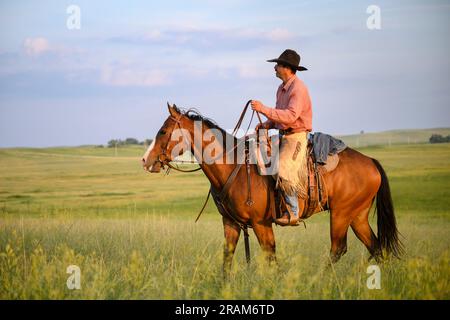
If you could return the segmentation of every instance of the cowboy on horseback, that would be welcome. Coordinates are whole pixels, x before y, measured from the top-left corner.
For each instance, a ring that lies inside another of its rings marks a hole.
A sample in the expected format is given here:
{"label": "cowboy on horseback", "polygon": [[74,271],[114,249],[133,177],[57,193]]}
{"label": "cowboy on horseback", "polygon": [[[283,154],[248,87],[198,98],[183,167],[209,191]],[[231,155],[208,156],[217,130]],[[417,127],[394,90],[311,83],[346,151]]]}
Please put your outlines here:
{"label": "cowboy on horseback", "polygon": [[[166,166],[173,169],[177,168],[169,164],[177,156],[181,155],[183,148],[178,148],[180,141],[172,138],[176,129],[180,130],[190,149],[193,153],[211,184],[210,192],[222,217],[225,238],[223,266],[224,275],[229,273],[232,259],[242,230],[244,234],[247,263],[250,259],[247,228],[252,228],[262,249],[267,255],[268,261],[274,261],[276,245],[272,224],[278,207],[275,202],[274,181],[271,176],[259,174],[257,165],[253,166],[246,159],[245,163],[226,163],[219,165],[205,161],[199,155],[210,143],[209,139],[200,139],[198,145],[195,141],[198,120],[206,130],[218,129],[226,138],[233,140],[233,150],[239,146],[242,140],[228,133],[213,122],[193,110],[184,111],[168,104],[169,115],[159,130],[154,141],[142,158],[142,166],[146,171],[158,172]],[[335,264],[347,251],[347,234],[350,227],[358,238],[367,248],[371,257],[379,261],[383,258],[385,252],[399,258],[403,251],[403,246],[399,237],[393,203],[387,175],[380,162],[344,145],[344,149],[337,151],[339,164],[330,175],[327,168],[322,177],[328,209],[330,213],[330,261]],[[295,71],[307,70],[299,65],[300,57],[293,50],[286,50],[278,59],[268,60],[277,64],[275,68],[277,75],[283,82],[277,91],[277,104],[275,109],[266,107],[257,101],[253,101],[253,109],[261,112],[267,116],[268,120],[258,127],[279,129],[281,134],[277,180],[278,188],[282,190],[294,211],[287,214],[276,222],[282,225],[290,225],[300,218],[305,219],[313,214],[324,211],[322,206],[311,207],[310,203],[312,192],[307,193],[304,187],[308,179],[304,177],[307,165],[305,160],[308,133],[312,128],[312,115],[310,98],[305,85],[295,75]],[[368,217],[374,202],[377,219],[377,234],[371,229]],[[333,153],[326,145],[318,154],[326,159]],[[219,144],[219,153],[224,159],[227,154],[226,146]],[[320,185],[311,183],[318,191]],[[304,197],[309,196],[307,207]],[[312,139],[316,140],[317,132]]]}
{"label": "cowboy on horseback", "polygon": [[262,113],[269,119],[265,122],[257,125],[255,130],[264,129],[279,129],[280,141],[279,171],[277,177],[277,187],[283,194],[288,210],[282,217],[275,220],[277,224],[284,226],[289,225],[298,225],[299,215],[299,197],[303,208],[307,198],[308,179],[307,174],[307,146],[308,132],[312,132],[312,111],[311,102],[308,90],[304,83],[296,75],[296,71],[304,71],[308,69],[300,65],[300,56],[293,50],[287,49],[276,59],[267,60],[270,62],[276,62],[275,68],[276,76],[282,80],[282,84],[278,88],[276,96],[276,108],[271,108],[264,105],[259,101],[252,100],[251,105],[253,110]]}

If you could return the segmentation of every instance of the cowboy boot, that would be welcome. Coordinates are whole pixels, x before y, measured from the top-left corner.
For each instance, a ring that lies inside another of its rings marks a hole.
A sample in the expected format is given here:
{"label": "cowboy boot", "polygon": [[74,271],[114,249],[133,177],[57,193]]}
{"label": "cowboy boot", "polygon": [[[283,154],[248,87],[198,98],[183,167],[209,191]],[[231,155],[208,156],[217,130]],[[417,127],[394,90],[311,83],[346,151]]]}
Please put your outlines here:
{"label": "cowboy boot", "polygon": [[285,202],[286,210],[284,214],[281,218],[275,220],[275,224],[276,223],[282,226],[290,225],[291,226],[297,226],[300,224],[298,223],[299,219],[298,216],[294,214],[294,212],[291,206],[291,205],[295,205],[294,201],[297,201],[296,207],[296,211],[298,211],[298,199],[295,195],[295,200],[290,199],[293,197],[286,197],[286,194],[284,194],[284,198]]}
{"label": "cowboy boot", "polygon": [[296,216],[291,216],[290,219],[290,226],[299,226],[299,218]]}
{"label": "cowboy boot", "polygon": [[281,226],[298,226],[299,224],[299,218],[291,213],[290,211],[289,211],[285,213],[281,218],[275,219],[275,223]]}
{"label": "cowboy boot", "polygon": [[275,223],[278,225],[282,226],[286,226],[290,224],[290,218],[288,214],[287,213],[285,214],[280,218],[275,219]]}

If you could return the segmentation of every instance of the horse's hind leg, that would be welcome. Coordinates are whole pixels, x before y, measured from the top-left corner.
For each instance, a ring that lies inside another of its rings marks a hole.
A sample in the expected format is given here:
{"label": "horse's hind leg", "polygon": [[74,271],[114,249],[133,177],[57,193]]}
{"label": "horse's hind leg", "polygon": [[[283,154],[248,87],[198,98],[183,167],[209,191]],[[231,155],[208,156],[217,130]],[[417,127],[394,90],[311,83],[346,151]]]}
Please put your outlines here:
{"label": "horse's hind leg", "polygon": [[378,240],[376,236],[370,226],[368,220],[368,216],[370,208],[369,207],[352,221],[351,225],[352,229],[359,240],[365,245],[369,252],[372,258],[374,258],[378,262],[382,256]]}
{"label": "horse's hind leg", "polygon": [[235,222],[227,218],[223,217],[224,232],[225,240],[224,248],[223,263],[223,273],[224,277],[227,277],[231,269],[232,260],[240,234],[241,229]]}

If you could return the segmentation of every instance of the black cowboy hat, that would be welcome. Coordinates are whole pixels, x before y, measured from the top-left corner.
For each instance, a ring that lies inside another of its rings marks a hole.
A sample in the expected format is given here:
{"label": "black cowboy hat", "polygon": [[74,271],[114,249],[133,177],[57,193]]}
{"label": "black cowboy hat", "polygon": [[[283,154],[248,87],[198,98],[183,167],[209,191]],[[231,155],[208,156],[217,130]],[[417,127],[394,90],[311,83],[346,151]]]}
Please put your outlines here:
{"label": "black cowboy hat", "polygon": [[267,62],[275,62],[290,66],[299,71],[303,71],[308,70],[308,69],[302,66],[299,66],[300,62],[300,57],[298,53],[293,50],[289,49],[287,49],[280,55],[278,59],[275,59],[267,60]]}

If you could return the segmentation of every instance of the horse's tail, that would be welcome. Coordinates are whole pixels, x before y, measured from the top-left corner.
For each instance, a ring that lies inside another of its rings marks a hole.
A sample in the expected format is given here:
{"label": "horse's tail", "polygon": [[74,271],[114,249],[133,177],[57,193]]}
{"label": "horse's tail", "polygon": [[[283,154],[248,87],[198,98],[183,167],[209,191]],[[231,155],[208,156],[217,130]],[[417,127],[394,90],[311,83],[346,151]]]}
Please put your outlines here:
{"label": "horse's tail", "polygon": [[381,165],[376,159],[372,159],[378,170],[381,176],[381,183],[376,196],[376,205],[375,209],[377,214],[377,235],[380,245],[380,249],[385,250],[388,254],[392,254],[396,257],[399,258],[402,254],[404,250],[403,245],[399,238],[399,233],[397,228],[395,215],[388,179],[384,170]]}

